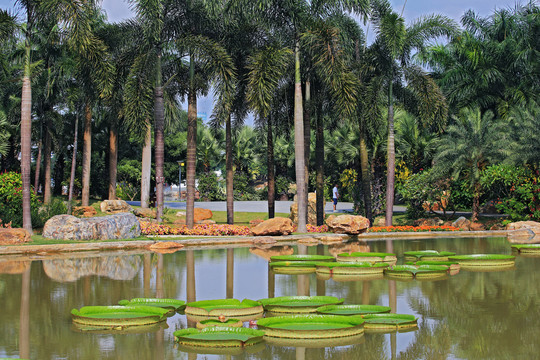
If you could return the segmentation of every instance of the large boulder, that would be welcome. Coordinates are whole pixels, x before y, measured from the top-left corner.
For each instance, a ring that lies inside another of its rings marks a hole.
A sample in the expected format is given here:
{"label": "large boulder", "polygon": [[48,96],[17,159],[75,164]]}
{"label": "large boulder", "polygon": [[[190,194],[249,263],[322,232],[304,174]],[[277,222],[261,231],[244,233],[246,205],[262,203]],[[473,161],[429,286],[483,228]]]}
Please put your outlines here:
{"label": "large boulder", "polygon": [[251,229],[252,234],[256,236],[281,235],[290,235],[293,231],[293,223],[291,219],[279,217],[277,217],[267,220],[252,228]]}
{"label": "large boulder", "polygon": [[370,223],[368,219],[362,216],[352,215],[341,215],[337,216],[331,215],[327,218],[326,223],[329,228],[329,230],[335,233],[342,233],[354,235],[366,232],[370,225]]}
{"label": "large boulder", "polygon": [[517,222],[510,223],[506,226],[506,230],[521,230],[526,229],[532,231],[535,235],[540,235],[540,222],[530,221],[521,221]]}
{"label": "large boulder", "polygon": [[90,206],[79,206],[73,208],[72,215],[76,216],[85,217],[91,217],[97,215],[97,211],[94,207]]}
{"label": "large boulder", "polygon": [[44,238],[53,239],[78,240],[94,240],[127,239],[140,236],[141,232],[140,224],[136,216],[130,213],[122,213],[108,216],[82,219],[69,215],[58,215],[53,217],[46,222],[42,234]]}
{"label": "large boulder", "polygon": [[31,241],[31,234],[26,230],[22,228],[0,228],[0,245],[13,245],[20,244]]}
{"label": "large boulder", "polygon": [[443,224],[443,220],[437,217],[433,217],[435,218],[421,218],[414,221],[414,226],[438,226]]}
{"label": "large boulder", "polygon": [[135,208],[133,211],[134,215],[138,217],[144,218],[155,219],[156,217],[156,211],[155,209],[145,208]]}
{"label": "large boulder", "polygon": [[465,217],[461,216],[450,225],[461,230],[465,230],[466,231],[470,230],[470,228],[471,222],[467,219]]}
{"label": "large boulder", "polygon": [[[316,195],[316,193],[308,193],[308,224],[316,226],[317,224]],[[298,223],[298,209],[297,196],[295,196],[293,201],[294,201],[290,208],[290,218],[294,223]],[[323,198],[323,210],[326,203]]]}
{"label": "large boulder", "polygon": [[126,201],[122,200],[105,200],[100,204],[100,208],[102,212],[107,213],[118,213],[131,212],[134,210],[133,209]]}
{"label": "large boulder", "polygon": [[200,208],[194,208],[194,223],[197,223],[201,221],[211,219],[213,215],[212,211],[208,209]]}

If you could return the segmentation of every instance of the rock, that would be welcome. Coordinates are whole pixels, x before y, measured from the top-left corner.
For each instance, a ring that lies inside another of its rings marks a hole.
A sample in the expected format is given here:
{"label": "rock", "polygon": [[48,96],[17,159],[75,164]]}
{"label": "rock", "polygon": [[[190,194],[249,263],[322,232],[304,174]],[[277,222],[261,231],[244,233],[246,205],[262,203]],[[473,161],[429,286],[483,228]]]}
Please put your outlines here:
{"label": "rock", "polygon": [[277,217],[265,221],[251,229],[252,234],[256,236],[279,235],[290,235],[293,231],[293,224],[292,220],[288,218]]}
{"label": "rock", "polygon": [[[308,193],[308,224],[316,226],[317,224],[316,197],[316,193]],[[290,208],[290,218],[294,223],[298,223],[297,219],[298,217],[298,209],[297,198],[295,195],[294,201]],[[327,201],[323,200],[323,209]]]}
{"label": "rock", "polygon": [[366,232],[370,224],[368,219],[362,216],[350,215],[341,215],[337,216],[331,215],[327,218],[326,223],[329,228],[329,230],[335,233],[358,234]]}
{"label": "rock", "polygon": [[257,237],[252,240],[252,243],[257,246],[265,246],[270,244],[272,245],[278,242],[277,241],[277,240],[273,238],[263,237]]}
{"label": "rock", "polygon": [[319,240],[315,239],[316,238],[307,237],[309,238],[304,238],[297,240],[298,244],[300,244],[308,246],[315,246],[319,244]]}
{"label": "rock", "polygon": [[206,219],[204,220],[199,221],[195,224],[205,225],[203,224],[212,225],[217,223],[213,220],[209,219]]}
{"label": "rock", "polygon": [[26,230],[22,228],[0,228],[0,245],[13,245],[25,243],[31,241],[31,234]]}
{"label": "rock", "polygon": [[97,215],[97,211],[94,207],[90,206],[80,206],[78,207],[74,207],[72,213],[72,215],[76,216],[85,217],[91,217]]}
{"label": "rock", "polygon": [[155,219],[156,217],[156,211],[155,209],[145,208],[134,208],[133,212],[135,216],[144,218],[148,218]]}
{"label": "rock", "polygon": [[540,233],[540,222],[530,221],[521,221],[517,222],[514,222],[507,225],[506,230],[519,230],[526,229],[531,230],[534,234],[539,235]]}
{"label": "rock", "polygon": [[324,236],[316,238],[321,242],[321,243],[325,245],[338,244],[342,243],[344,239],[342,237],[336,236]]}
{"label": "rock", "polygon": [[198,208],[194,208],[194,223],[197,223],[203,220],[211,219],[213,215],[212,211],[208,209]]}
{"label": "rock", "polygon": [[414,226],[438,226],[443,224],[443,222],[440,218],[436,217],[432,218],[421,218],[414,221]]}
{"label": "rock", "polygon": [[149,246],[148,245],[148,249],[158,253],[173,253],[179,250],[184,247],[184,245],[177,242],[167,241],[159,241]]}
{"label": "rock", "polygon": [[98,257],[90,258],[55,259],[57,260],[42,260],[43,268],[48,277],[56,281],[63,282],[70,282],[75,281],[82,277],[93,275],[104,276],[116,280],[132,280],[137,274],[142,264],[141,256],[102,256]]}
{"label": "rock", "polygon": [[461,230],[470,230],[470,226],[471,222],[467,219],[464,217],[462,216],[452,223],[452,226],[460,229]]}
{"label": "rock", "polygon": [[263,222],[265,220],[261,219],[254,219],[249,222],[251,228],[252,227],[253,227]]}
{"label": "rock", "polygon": [[185,217],[186,213],[185,211],[178,211],[176,214],[177,217]]}
{"label": "rock", "polygon": [[100,208],[102,212],[109,213],[116,213],[133,212],[133,209],[126,201],[122,200],[105,200],[100,204]]}
{"label": "rock", "polygon": [[139,222],[136,216],[130,213],[121,213],[108,216],[82,219],[69,215],[58,215],[54,216],[45,223],[42,234],[44,238],[53,239],[78,240],[92,240],[127,239],[140,236],[141,230]]}
{"label": "rock", "polygon": [[481,223],[473,222],[474,223],[470,223],[469,228],[472,231],[481,231],[486,230],[486,226],[485,225]]}
{"label": "rock", "polygon": [[497,223],[492,225],[489,227],[489,230],[505,230],[505,226],[504,226],[501,224]]}
{"label": "rock", "polygon": [[30,261],[29,261],[7,260],[9,261],[1,261],[0,264],[0,274],[21,274],[23,273],[30,268],[31,261]]}

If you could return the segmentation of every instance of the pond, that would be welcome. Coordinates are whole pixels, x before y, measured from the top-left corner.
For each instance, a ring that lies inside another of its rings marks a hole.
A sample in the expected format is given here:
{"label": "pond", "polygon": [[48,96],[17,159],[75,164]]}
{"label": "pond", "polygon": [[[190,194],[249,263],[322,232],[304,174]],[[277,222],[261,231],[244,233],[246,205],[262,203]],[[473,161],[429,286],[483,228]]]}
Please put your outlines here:
{"label": "pond", "polygon": [[[130,251],[78,254],[60,254],[48,260],[25,261],[0,256],[0,358],[59,359],[342,359],[537,359],[540,348],[540,258],[517,256],[515,269],[496,272],[473,272],[462,270],[456,275],[437,281],[401,281],[382,279],[363,281],[318,280],[316,275],[280,275],[269,273],[268,260],[270,255],[298,253],[333,255],[346,251],[394,251],[398,256],[398,263],[403,263],[403,251],[431,249],[452,251],[458,254],[489,253],[511,254],[510,245],[505,238],[442,238],[438,239],[356,242],[325,246],[296,246],[292,244],[268,248],[240,248],[179,251],[173,254],[159,254],[141,251]],[[177,314],[168,318],[167,323],[151,332],[122,334],[77,332],[72,326],[70,310],[88,305],[115,305],[119,300],[140,297],[174,298],[188,301],[226,298],[255,299],[278,296],[307,295],[335,295],[345,299],[345,304],[389,305],[395,312],[418,316],[418,330],[408,332],[367,334],[353,345],[316,348],[265,345],[254,353],[246,352],[231,356],[188,353],[179,350],[173,340],[173,332],[178,329],[195,326],[183,315]]]}

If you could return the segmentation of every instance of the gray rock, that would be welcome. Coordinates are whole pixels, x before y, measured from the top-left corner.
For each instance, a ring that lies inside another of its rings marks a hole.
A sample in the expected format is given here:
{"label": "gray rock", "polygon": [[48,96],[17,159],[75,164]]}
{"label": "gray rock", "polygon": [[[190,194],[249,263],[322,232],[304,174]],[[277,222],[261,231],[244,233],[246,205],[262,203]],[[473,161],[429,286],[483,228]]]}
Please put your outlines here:
{"label": "gray rock", "polygon": [[100,204],[100,208],[102,212],[111,213],[118,213],[131,212],[134,210],[133,209],[126,201],[122,200],[105,200]]}
{"label": "gray rock", "polygon": [[462,230],[470,230],[470,228],[471,222],[467,219],[464,217],[462,216],[452,223],[452,226],[458,228]]}
{"label": "gray rock", "polygon": [[46,222],[42,234],[44,238],[53,239],[78,240],[96,240],[127,239],[140,236],[141,232],[140,224],[136,216],[130,213],[121,213],[108,216],[81,219],[70,215],[58,215],[53,217]]}

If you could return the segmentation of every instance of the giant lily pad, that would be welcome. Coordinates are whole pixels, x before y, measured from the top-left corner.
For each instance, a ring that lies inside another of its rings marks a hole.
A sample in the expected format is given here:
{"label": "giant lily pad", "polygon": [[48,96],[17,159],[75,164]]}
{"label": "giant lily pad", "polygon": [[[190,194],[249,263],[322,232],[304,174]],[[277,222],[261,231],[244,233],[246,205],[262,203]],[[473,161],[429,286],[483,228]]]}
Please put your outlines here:
{"label": "giant lily pad", "polygon": [[366,330],[366,331],[373,330],[398,330],[408,328],[413,328],[417,326],[417,320],[414,315],[385,313],[383,314],[367,314],[362,316],[365,321],[364,325]]}
{"label": "giant lily pad", "polygon": [[448,267],[443,265],[439,266],[435,265],[422,265],[418,266],[412,265],[397,265],[390,268],[384,270],[384,274],[390,277],[395,278],[406,278],[410,279],[414,278],[419,279],[434,279],[441,278],[446,276],[448,271]]}
{"label": "giant lily pad", "polygon": [[317,264],[316,270],[317,274],[344,275],[358,275],[363,274],[367,275],[376,274],[382,274],[384,269],[390,265],[386,263],[375,263],[365,262],[355,263],[337,262],[335,263],[321,263]]}
{"label": "giant lily pad", "polygon": [[177,311],[182,310],[185,306],[185,301],[174,299],[149,298],[148,298],[136,298],[129,300],[120,300],[118,305],[129,306],[151,306],[163,308],[167,309],[171,311]]}
{"label": "giant lily pad", "polygon": [[388,264],[393,265],[397,262],[397,258],[395,254],[390,253],[362,252],[354,252],[352,253],[344,253],[338,254],[337,259],[338,262],[360,262],[379,263],[383,262]]}
{"label": "giant lily pad", "polygon": [[357,315],[369,314],[380,313],[389,313],[391,310],[391,308],[387,306],[373,305],[328,305],[317,308],[317,313],[321,314],[330,315],[344,315],[342,316]]}
{"label": "giant lily pad", "polygon": [[358,335],[364,333],[364,320],[359,316],[312,315],[295,315],[291,316],[283,316],[258,319],[257,326],[265,332],[265,337],[271,337],[295,339],[312,339],[335,338]]}
{"label": "giant lily pad", "polygon": [[449,259],[451,261],[457,261],[463,269],[474,268],[478,267],[483,268],[509,268],[515,266],[515,256],[511,255],[497,254],[474,254],[472,255],[468,255],[450,256]]}
{"label": "giant lily pad", "polygon": [[106,328],[116,329],[120,330],[130,326],[136,326],[154,324],[166,320],[167,309],[149,306],[86,306],[78,310],[73,308],[71,312],[73,322],[77,324]]}
{"label": "giant lily pad", "polygon": [[315,272],[318,262],[310,261],[277,261],[269,263],[269,265],[274,273],[279,274],[307,274]]}
{"label": "giant lily pad", "polygon": [[208,327],[241,327],[243,326],[243,322],[238,319],[227,319],[222,321],[218,319],[217,319],[209,318],[211,319],[206,319],[199,322],[197,322],[196,327],[198,329],[202,329]]}
{"label": "giant lily pad", "polygon": [[197,329],[191,328],[178,330],[173,333],[176,342],[182,345],[186,346],[222,348],[223,347],[244,347],[254,345],[263,341],[264,332],[262,331],[248,328],[238,327],[223,328],[221,327],[208,327],[203,329]]}
{"label": "giant lily pad", "polygon": [[265,310],[274,313],[287,313],[291,314],[308,313],[315,313],[317,308],[324,305],[340,304],[343,303],[344,299],[338,299],[337,297],[329,296],[284,296],[282,297],[268,298],[259,300],[259,302],[263,304]]}
{"label": "giant lily pad", "polygon": [[244,320],[252,318],[263,313],[263,306],[258,302],[253,300],[245,299],[241,301],[237,299],[220,299],[218,300],[205,300],[193,302],[186,304],[185,314],[189,316],[208,317],[217,317],[224,316],[230,318],[236,318],[240,320]]}
{"label": "giant lily pad", "polygon": [[319,261],[317,262],[325,261],[334,262],[335,260],[336,259],[332,256],[322,255],[278,255],[274,256],[270,257],[271,262],[278,261]]}
{"label": "giant lily pad", "polygon": [[271,337],[265,336],[265,342],[272,345],[277,346],[291,347],[314,348],[320,348],[344,346],[356,345],[365,342],[364,332],[356,335],[342,337],[326,338],[305,339],[301,338],[299,339],[293,338]]}
{"label": "giant lily pad", "polygon": [[429,261],[448,261],[448,256],[452,256],[456,254],[453,252],[443,251],[439,252],[434,250],[424,250],[420,251],[410,251],[404,252],[405,257],[405,261],[416,261],[420,260]]}
{"label": "giant lily pad", "polygon": [[430,261],[420,260],[422,261],[411,262],[407,262],[406,265],[414,265],[418,266],[423,265],[447,266],[451,271],[454,270],[459,270],[460,266],[458,262],[456,261]]}
{"label": "giant lily pad", "polygon": [[518,252],[518,253],[523,254],[540,255],[540,244],[515,244],[511,246],[513,251],[514,250]]}
{"label": "giant lily pad", "polygon": [[154,333],[160,330],[167,329],[168,325],[166,321],[162,321],[154,324],[145,325],[131,326],[116,326],[112,327],[108,325],[95,326],[73,323],[71,329],[76,332],[80,332],[98,334],[102,335],[117,334],[139,334]]}

